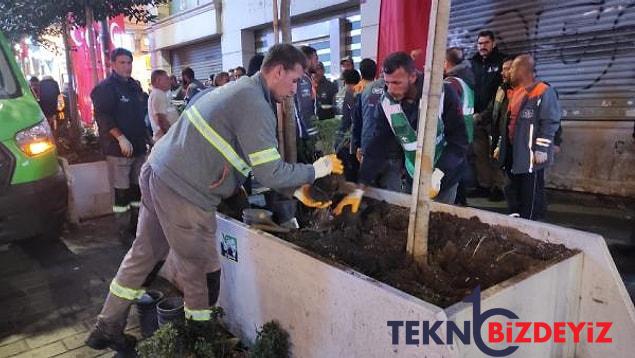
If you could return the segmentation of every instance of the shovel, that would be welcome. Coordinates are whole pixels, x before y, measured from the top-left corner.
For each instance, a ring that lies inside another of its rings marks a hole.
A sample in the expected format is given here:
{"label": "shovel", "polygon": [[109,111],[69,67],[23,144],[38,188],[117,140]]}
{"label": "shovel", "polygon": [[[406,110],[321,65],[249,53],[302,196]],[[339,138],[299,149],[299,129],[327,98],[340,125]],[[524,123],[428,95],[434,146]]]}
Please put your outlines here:
{"label": "shovel", "polygon": [[275,223],[272,219],[272,212],[267,210],[261,209],[250,209],[244,209],[242,214],[243,220],[246,224],[250,225],[252,228],[261,230],[272,233],[289,233],[291,230],[288,228],[283,227]]}

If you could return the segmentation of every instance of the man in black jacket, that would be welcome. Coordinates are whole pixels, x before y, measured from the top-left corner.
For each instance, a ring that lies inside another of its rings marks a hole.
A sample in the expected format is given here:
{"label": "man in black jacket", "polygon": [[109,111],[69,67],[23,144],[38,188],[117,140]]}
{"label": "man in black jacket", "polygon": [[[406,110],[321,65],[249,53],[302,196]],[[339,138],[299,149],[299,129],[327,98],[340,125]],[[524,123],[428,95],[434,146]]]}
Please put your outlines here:
{"label": "man in black jacket", "polygon": [[136,232],[137,219],[140,202],[140,190],[138,184],[141,166],[145,161],[147,149],[147,145],[150,141],[144,118],[147,111],[147,103],[142,90],[138,83],[131,77],[133,56],[131,52],[122,48],[117,48],[111,53],[112,71],[110,76],[101,82],[92,90],[91,97],[94,107],[94,115],[99,128],[100,143],[107,160],[111,184],[114,188],[115,197],[113,211],[117,217],[122,241],[127,241],[133,238]]}
{"label": "man in black jacket", "polygon": [[491,162],[489,154],[490,143],[489,139],[491,124],[488,118],[481,115],[492,101],[502,80],[501,76],[502,64],[506,56],[500,52],[496,46],[495,36],[492,31],[483,31],[478,34],[477,41],[478,52],[473,56],[471,63],[475,78],[475,114],[474,118],[475,126],[472,150],[474,157],[473,163],[475,168],[478,187],[472,194],[476,196],[489,196],[492,201],[499,201],[503,199],[502,191],[504,184],[504,174]]}
{"label": "man in black jacket", "polygon": [[319,62],[314,73],[312,75],[312,82],[315,89],[316,97],[316,106],[315,104],[317,118],[320,120],[334,118],[334,103],[335,97],[338,91],[336,84],[328,80],[325,76],[325,70],[323,62]]}

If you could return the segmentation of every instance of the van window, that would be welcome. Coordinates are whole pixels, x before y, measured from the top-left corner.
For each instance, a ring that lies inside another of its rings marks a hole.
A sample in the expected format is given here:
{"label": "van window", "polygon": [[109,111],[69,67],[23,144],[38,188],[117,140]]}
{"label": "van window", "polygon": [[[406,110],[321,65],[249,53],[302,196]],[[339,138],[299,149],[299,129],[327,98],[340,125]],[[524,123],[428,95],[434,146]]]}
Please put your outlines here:
{"label": "van window", "polygon": [[4,51],[0,47],[0,99],[4,99],[9,98],[16,97],[20,95],[18,84],[7,57]]}

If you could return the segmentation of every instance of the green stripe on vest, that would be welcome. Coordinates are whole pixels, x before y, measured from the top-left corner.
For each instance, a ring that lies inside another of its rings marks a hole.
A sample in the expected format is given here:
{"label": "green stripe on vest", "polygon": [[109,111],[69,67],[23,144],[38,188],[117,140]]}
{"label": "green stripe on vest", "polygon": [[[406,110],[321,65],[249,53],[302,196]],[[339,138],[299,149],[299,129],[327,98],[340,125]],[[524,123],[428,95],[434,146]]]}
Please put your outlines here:
{"label": "green stripe on vest", "polygon": [[[383,94],[381,104],[387,119],[395,137],[402,147],[404,151],[405,161],[405,167],[408,174],[412,179],[414,176],[417,141],[417,134],[410,124],[399,102],[394,101],[387,93]],[[443,133],[444,128],[443,123],[439,117],[437,125],[437,131],[434,164],[437,162],[445,145]]]}
{"label": "green stripe on vest", "polygon": [[474,133],[474,92],[470,86],[461,79],[457,77],[448,77],[448,79],[454,80],[458,82],[462,88],[462,110],[465,124],[468,143],[473,143]]}

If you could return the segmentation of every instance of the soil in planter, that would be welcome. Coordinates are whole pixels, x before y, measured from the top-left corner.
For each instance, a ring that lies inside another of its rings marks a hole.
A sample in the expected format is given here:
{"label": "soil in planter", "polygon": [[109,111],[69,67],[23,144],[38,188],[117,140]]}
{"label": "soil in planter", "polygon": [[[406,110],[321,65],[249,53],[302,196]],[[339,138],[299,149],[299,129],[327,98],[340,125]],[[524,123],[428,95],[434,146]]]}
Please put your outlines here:
{"label": "soil in planter", "polygon": [[320,256],[346,265],[373,278],[441,307],[446,307],[463,299],[479,284],[483,290],[533,268],[543,267],[571,256],[576,252],[559,245],[547,243],[533,239],[519,230],[485,224],[477,218],[464,219],[443,213],[433,213],[430,222],[429,255],[429,266],[421,269],[407,256],[406,247],[408,220],[408,209],[369,199],[364,204],[357,215],[353,216],[348,213],[324,225],[325,210],[302,211],[300,221],[306,229],[282,235],[282,237]]}

